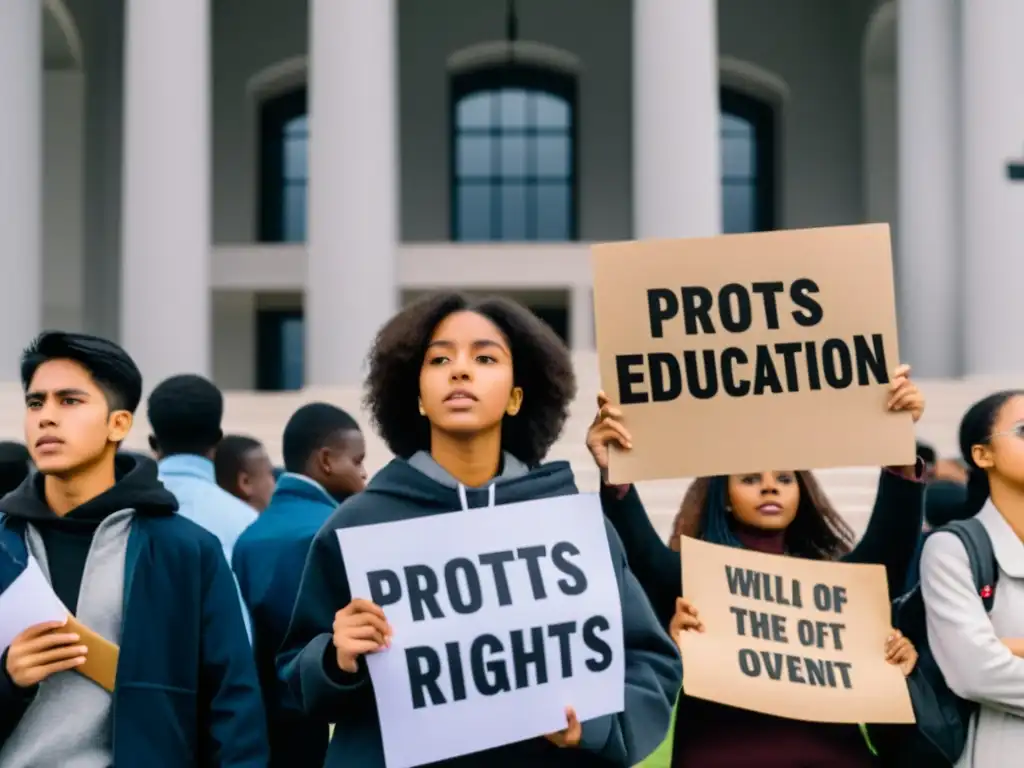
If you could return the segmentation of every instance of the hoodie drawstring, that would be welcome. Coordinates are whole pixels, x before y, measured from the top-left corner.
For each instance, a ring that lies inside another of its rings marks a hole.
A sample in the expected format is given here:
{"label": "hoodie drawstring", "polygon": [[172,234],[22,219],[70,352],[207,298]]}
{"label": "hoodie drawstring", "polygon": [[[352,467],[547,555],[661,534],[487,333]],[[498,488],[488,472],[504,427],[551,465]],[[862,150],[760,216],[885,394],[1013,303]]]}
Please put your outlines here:
{"label": "hoodie drawstring", "polygon": [[[462,510],[465,511],[470,509],[465,486],[459,482],[457,490]],[[492,508],[496,506],[496,491],[494,483],[493,483],[488,486],[488,502],[487,507]]]}

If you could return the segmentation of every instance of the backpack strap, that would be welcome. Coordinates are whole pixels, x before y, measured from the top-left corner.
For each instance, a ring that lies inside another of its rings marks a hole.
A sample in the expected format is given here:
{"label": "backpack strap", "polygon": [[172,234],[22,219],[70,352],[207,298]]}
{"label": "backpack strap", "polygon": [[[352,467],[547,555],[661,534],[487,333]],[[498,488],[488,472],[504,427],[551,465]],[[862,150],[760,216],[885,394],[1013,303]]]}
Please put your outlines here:
{"label": "backpack strap", "polygon": [[960,540],[967,552],[975,585],[986,611],[991,612],[994,601],[994,594],[998,579],[999,570],[991,540],[982,523],[974,517],[969,519],[953,521],[940,529],[955,534]]}

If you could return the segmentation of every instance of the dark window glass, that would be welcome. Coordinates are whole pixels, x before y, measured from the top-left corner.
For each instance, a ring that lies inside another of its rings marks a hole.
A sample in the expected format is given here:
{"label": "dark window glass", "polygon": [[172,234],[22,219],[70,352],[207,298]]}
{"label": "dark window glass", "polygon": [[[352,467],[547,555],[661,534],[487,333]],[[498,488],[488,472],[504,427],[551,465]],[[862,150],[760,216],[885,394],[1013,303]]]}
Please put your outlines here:
{"label": "dark window glass", "polygon": [[302,311],[296,310],[262,310],[257,313],[257,389],[268,391],[298,390],[302,388],[304,380],[304,327]]}
{"label": "dark window glass", "polygon": [[772,108],[764,102],[728,89],[722,89],[721,96],[720,133],[721,145],[722,197],[723,233],[738,233],[771,230],[775,228],[775,161],[774,114]]}
{"label": "dark window glass", "polygon": [[261,242],[298,243],[305,241],[307,228],[308,152],[308,125],[306,89],[302,88],[265,101],[261,107],[260,124],[260,193],[259,238]]}
{"label": "dark window glass", "polygon": [[576,87],[573,78],[559,73],[526,66],[501,66],[455,76],[451,82],[452,96],[451,238],[455,241],[561,241],[577,239],[576,120]]}

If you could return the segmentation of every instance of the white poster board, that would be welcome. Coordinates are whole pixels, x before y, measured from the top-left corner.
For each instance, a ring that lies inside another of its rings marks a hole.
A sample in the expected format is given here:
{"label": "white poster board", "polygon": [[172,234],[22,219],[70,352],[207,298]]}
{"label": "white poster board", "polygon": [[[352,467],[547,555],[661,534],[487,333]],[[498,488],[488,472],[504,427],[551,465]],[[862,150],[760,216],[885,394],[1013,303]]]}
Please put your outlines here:
{"label": "white poster board", "polygon": [[337,530],[353,598],[367,598],[381,605],[394,632],[390,648],[366,657],[378,707],[387,768],[404,768],[431,763],[555,732],[566,727],[565,706],[573,706],[581,722],[624,710],[624,650],[620,599],[598,495],[590,493],[444,514],[398,522]]}

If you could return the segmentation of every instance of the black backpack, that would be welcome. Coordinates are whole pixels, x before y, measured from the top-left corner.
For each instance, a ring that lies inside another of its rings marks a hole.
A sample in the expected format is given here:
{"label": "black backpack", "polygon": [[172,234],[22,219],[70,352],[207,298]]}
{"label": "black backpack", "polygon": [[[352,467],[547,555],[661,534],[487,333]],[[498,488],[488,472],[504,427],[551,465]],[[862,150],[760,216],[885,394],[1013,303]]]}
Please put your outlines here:
{"label": "black backpack", "polygon": [[[894,626],[913,642],[918,652],[919,658],[913,674],[907,679],[917,723],[916,728],[899,742],[899,764],[912,765],[916,768],[948,768],[958,761],[966,745],[970,720],[977,708],[977,704],[962,699],[950,689],[930,650],[926,625],[925,608],[919,583],[911,591],[896,600],[893,605]],[[936,530],[955,534],[963,544],[968,554],[975,586],[987,612],[991,612],[999,571],[991,541],[980,520],[971,518],[952,522]]]}

